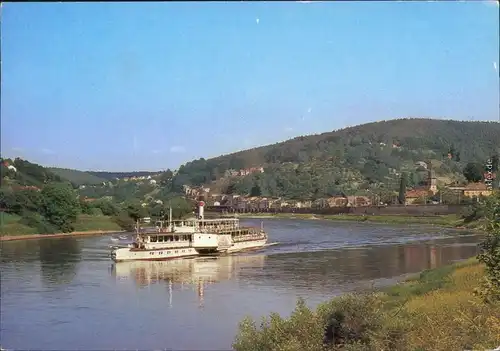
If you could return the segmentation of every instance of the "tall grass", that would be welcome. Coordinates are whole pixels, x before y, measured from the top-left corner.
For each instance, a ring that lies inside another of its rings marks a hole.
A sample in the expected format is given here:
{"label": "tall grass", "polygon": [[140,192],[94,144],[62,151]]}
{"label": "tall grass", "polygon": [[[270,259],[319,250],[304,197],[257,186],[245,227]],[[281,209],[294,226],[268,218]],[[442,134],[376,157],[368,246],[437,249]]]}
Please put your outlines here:
{"label": "tall grass", "polygon": [[87,215],[79,215],[74,225],[76,231],[92,231],[97,230],[108,231],[115,230],[117,231],[121,230],[120,226],[109,216],[99,215],[101,216]]}

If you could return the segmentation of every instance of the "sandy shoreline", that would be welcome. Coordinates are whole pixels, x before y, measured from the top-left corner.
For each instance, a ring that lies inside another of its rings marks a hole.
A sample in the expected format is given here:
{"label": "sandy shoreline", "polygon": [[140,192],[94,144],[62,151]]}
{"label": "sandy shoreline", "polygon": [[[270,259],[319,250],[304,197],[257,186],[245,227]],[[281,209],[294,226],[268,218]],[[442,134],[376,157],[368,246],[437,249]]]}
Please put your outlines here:
{"label": "sandy shoreline", "polygon": [[51,238],[70,237],[85,236],[96,235],[100,235],[114,233],[122,233],[126,231],[106,230],[107,231],[99,230],[95,230],[93,231],[83,231],[67,233],[45,234],[37,234],[15,235],[4,235],[0,236],[0,241],[10,241],[23,240],[36,239]]}

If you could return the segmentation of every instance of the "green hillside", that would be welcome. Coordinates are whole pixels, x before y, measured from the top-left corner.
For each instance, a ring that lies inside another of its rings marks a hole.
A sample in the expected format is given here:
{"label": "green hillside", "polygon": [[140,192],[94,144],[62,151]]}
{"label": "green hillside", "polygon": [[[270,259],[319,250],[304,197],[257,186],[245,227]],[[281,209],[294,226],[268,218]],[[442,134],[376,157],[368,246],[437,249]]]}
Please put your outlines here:
{"label": "green hillside", "polygon": [[98,177],[88,172],[62,168],[56,168],[48,168],[50,171],[62,178],[67,180],[76,185],[88,185],[101,184],[108,179]]}
{"label": "green hillside", "polygon": [[[201,159],[190,162],[180,167],[171,184],[172,189],[179,190],[183,184],[195,185],[217,183],[225,183],[217,189],[223,192],[270,196],[282,196],[292,198],[312,198],[340,192],[353,193],[366,189],[379,187],[396,188],[399,181],[399,174],[403,171],[408,172],[411,186],[425,181],[426,173],[419,171],[415,163],[419,161],[432,161],[434,171],[444,181],[461,180],[463,167],[469,162],[484,163],[487,159],[500,150],[500,124],[496,122],[478,122],[424,119],[415,118],[375,122],[316,135],[302,136],[287,141],[230,154],[207,160]],[[235,177],[228,183],[226,170],[237,170],[257,166],[263,166],[266,172],[242,177]]]}
{"label": "green hillside", "polygon": [[[52,182],[65,182],[65,180],[49,169],[37,164],[19,158],[13,159],[15,160],[2,158],[0,161],[1,163],[0,170],[2,178],[2,187],[13,185],[22,186],[28,186],[43,187],[43,185]],[[13,165],[14,169],[8,167]]]}

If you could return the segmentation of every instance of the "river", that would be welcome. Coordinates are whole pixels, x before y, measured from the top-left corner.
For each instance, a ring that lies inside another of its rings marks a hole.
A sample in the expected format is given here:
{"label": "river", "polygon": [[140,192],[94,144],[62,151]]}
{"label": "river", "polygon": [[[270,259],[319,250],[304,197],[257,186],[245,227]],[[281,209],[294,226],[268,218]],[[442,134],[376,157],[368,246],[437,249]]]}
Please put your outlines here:
{"label": "river", "polygon": [[[224,257],[158,262],[111,263],[109,256],[110,236],[35,240],[3,242],[1,249],[1,286],[0,343],[6,349],[58,350],[157,349],[192,350],[230,350],[240,320],[247,315],[259,318],[274,311],[286,316],[294,309],[297,297],[303,297],[311,307],[334,296],[353,290],[390,284],[407,274],[447,264],[476,255],[479,236],[442,228],[415,226],[397,227],[380,224],[347,223],[319,220],[272,220],[262,220],[272,242],[280,243],[256,252]],[[248,224],[260,226],[261,220],[243,220]]]}

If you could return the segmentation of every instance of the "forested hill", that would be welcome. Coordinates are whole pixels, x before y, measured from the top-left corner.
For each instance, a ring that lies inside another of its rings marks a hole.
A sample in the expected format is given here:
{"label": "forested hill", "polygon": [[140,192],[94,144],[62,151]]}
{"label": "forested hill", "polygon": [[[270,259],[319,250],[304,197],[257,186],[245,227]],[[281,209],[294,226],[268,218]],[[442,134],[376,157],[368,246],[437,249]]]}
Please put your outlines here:
{"label": "forested hill", "polygon": [[[389,182],[389,178],[403,170],[413,171],[417,161],[433,161],[437,173],[452,179],[460,174],[465,164],[469,162],[483,163],[500,149],[500,124],[496,122],[479,122],[413,118],[375,122],[316,135],[302,136],[283,142],[247,150],[206,160],[201,159],[190,162],[180,167],[173,181],[174,189],[183,184],[201,185],[209,183],[224,176],[231,169],[237,170],[263,166],[266,170],[263,174],[248,176],[229,185],[230,191],[249,192],[254,188],[254,192],[269,195],[280,195],[294,193],[293,197],[310,197],[314,193],[329,193],[339,191],[352,191],[372,184]],[[415,182],[419,181],[415,175]]]}

